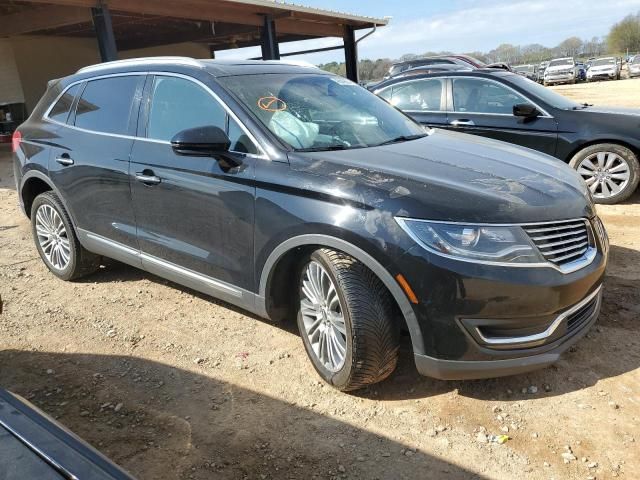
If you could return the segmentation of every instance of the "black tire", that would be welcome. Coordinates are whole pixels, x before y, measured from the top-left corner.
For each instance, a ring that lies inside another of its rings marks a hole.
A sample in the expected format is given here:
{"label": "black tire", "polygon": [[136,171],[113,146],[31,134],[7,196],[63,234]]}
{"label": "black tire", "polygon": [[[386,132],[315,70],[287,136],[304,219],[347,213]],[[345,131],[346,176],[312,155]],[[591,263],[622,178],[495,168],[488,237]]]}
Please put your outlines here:
{"label": "black tire", "polygon": [[584,159],[599,152],[614,152],[625,160],[629,168],[630,175],[629,180],[624,188],[618,194],[607,197],[598,197],[594,196],[595,203],[602,204],[615,204],[623,201],[629,198],[635,191],[640,180],[640,166],[637,155],[628,148],[618,144],[606,143],[602,143],[589,146],[576,153],[568,164],[573,168],[577,170]]}
{"label": "black tire", "polygon": [[320,249],[315,251],[302,262],[298,282],[299,300],[303,298],[302,283],[307,266],[314,261],[320,264],[328,274],[336,288],[345,322],[346,336],[346,352],[343,367],[336,371],[327,369],[313,349],[307,335],[303,321],[302,309],[298,306],[298,327],[307,353],[315,369],[326,382],[341,391],[352,391],[382,381],[390,375],[396,368],[399,345],[399,332],[394,320],[393,299],[386,288],[374,273],[359,261],[341,252],[328,249]]}
{"label": "black tire", "polygon": [[[67,281],[74,280],[94,272],[99,268],[101,257],[86,250],[80,243],[75,233],[75,230],[69,216],[61,202],[55,193],[49,191],[39,195],[34,199],[31,210],[31,215],[32,233],[37,250],[48,269],[59,278]],[[63,268],[58,268],[52,264],[45,254],[40,244],[36,230],[36,218],[38,209],[44,205],[47,205],[55,210],[64,225],[69,245],[70,254],[68,264]]]}

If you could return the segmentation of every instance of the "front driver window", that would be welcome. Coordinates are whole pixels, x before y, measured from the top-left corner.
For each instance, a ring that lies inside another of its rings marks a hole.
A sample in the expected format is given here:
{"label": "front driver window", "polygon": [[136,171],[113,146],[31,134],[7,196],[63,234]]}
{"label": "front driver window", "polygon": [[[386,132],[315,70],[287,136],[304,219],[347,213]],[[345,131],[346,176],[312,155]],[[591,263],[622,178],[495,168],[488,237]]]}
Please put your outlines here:
{"label": "front driver window", "polygon": [[222,106],[203,88],[191,81],[182,78],[157,76],[154,81],[147,130],[147,137],[151,139],[169,141],[179,132],[186,129],[205,126],[216,126],[224,130],[226,126],[226,113]]}
{"label": "front driver window", "polygon": [[504,86],[489,80],[464,78],[455,78],[453,81],[453,91],[454,111],[464,113],[512,114],[514,105],[521,104],[531,104],[528,100],[514,91]]}

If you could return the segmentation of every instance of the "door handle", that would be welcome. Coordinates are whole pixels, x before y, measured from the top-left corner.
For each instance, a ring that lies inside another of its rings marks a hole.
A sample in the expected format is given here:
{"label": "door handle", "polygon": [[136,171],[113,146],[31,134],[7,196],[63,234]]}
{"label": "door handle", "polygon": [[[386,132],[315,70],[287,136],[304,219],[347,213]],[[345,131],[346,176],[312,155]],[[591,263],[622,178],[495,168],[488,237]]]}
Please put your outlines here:
{"label": "door handle", "polygon": [[74,164],[74,160],[66,153],[64,153],[59,156],[55,158],[55,161],[60,164],[64,166],[69,166]]}
{"label": "door handle", "polygon": [[161,179],[159,177],[152,174],[147,174],[143,172],[139,172],[135,174],[136,181],[137,180],[144,184],[149,185],[156,185],[160,183],[161,183]]}
{"label": "door handle", "polygon": [[473,126],[475,125],[473,121],[471,120],[462,119],[458,120],[454,120],[450,122],[450,125],[454,127],[469,126]]}

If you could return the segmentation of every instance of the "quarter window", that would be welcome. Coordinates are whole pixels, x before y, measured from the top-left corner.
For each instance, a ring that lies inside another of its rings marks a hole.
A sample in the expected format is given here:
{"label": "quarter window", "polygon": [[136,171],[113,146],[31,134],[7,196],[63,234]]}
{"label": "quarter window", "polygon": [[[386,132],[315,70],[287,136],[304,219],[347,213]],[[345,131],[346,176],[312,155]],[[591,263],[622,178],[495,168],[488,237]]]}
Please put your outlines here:
{"label": "quarter window", "polygon": [[440,79],[425,79],[423,80],[416,80],[400,84],[393,85],[379,94],[383,98],[396,107],[402,110],[415,111],[442,111],[442,103],[443,81]]}
{"label": "quarter window", "polygon": [[244,130],[231,118],[229,118],[229,122],[228,135],[231,142],[230,150],[232,151],[241,153],[258,154],[258,151],[255,145],[250,139]]}
{"label": "quarter window", "polygon": [[135,92],[140,76],[122,76],[89,81],[80,98],[76,110],[75,126],[94,131],[115,134],[127,134]]}
{"label": "quarter window", "polygon": [[521,104],[531,104],[527,99],[508,88],[495,82],[481,79],[459,78],[453,78],[453,93],[454,111],[458,112],[475,113],[500,114],[512,114],[514,105]]}
{"label": "quarter window", "polygon": [[203,88],[191,81],[182,78],[157,76],[154,81],[148,121],[147,137],[154,140],[170,141],[179,132],[186,129],[205,126],[216,126],[224,130],[226,121],[226,113],[222,106]]}
{"label": "quarter window", "polygon": [[77,84],[66,90],[66,91],[55,104],[49,113],[48,118],[62,123],[66,123],[70,111],[74,100],[79,91],[81,84]]}

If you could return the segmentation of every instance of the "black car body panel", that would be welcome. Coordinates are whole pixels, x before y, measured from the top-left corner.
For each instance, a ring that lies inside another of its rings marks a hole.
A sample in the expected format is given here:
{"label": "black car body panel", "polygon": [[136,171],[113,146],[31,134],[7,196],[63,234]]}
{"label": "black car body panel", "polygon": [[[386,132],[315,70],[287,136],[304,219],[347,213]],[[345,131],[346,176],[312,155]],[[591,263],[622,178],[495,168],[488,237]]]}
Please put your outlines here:
{"label": "black car body panel", "polygon": [[0,388],[0,468],[3,479],[10,480],[26,479],[59,480],[65,479],[94,480],[134,480],[131,476],[81,439],[19,397]]}
{"label": "black car body panel", "polygon": [[[509,72],[501,72],[482,70],[476,70],[472,72],[458,72],[427,74],[413,77],[409,79],[392,79],[376,86],[374,93],[382,93],[387,87],[418,79],[438,78],[447,80],[448,102],[441,112],[423,112],[408,110],[403,110],[421,123],[434,127],[452,129],[466,133],[484,136],[534,149],[568,162],[577,151],[590,144],[604,142],[612,142],[627,146],[636,152],[640,152],[640,115],[638,110],[587,106],[575,109],[555,108],[533,92],[531,85],[520,76]],[[487,79],[505,86],[528,99],[542,110],[542,114],[532,119],[516,117],[509,113],[489,114],[455,112],[452,105],[451,79],[461,78]],[[463,121],[459,126],[451,125],[457,121]],[[468,119],[474,125],[464,125]]]}
{"label": "black car body panel", "polygon": [[[291,291],[278,292],[293,276],[296,252],[314,246],[332,247],[357,258],[376,274],[392,295],[411,335],[416,362],[420,371],[446,379],[508,374],[548,364],[570,345],[569,336],[552,337],[536,347],[497,349],[482,346],[463,323],[490,318],[511,328],[520,323],[534,330],[545,325],[600,288],[606,261],[606,239],[593,235],[593,255],[584,267],[568,274],[549,264],[530,267],[489,266],[446,258],[425,250],[401,228],[395,217],[442,221],[513,225],[583,219],[591,230],[597,219],[586,186],[574,171],[551,157],[505,143],[443,130],[431,130],[426,137],[375,147],[315,152],[294,151],[268,130],[217,78],[252,74],[258,80],[269,73],[322,74],[314,68],[265,62],[203,62],[199,63],[107,66],[66,78],[51,87],[29,120],[19,128],[23,138],[15,157],[16,181],[27,214],[36,180],[58,193],[73,219],[80,242],[89,251],[121,260],[264,316],[277,317]],[[237,155],[242,165],[232,168],[214,158],[181,156],[178,161],[168,142],[149,141],[144,135],[148,90],[154,76],[171,75],[193,79],[208,88],[228,109],[228,115],[246,128],[260,147],[258,154]],[[116,137],[94,134],[92,138],[76,128],[41,118],[66,86],[99,76],[147,73],[142,90],[139,86],[133,103],[143,105],[138,114],[132,113],[128,134]],[[401,273],[414,288],[419,302],[413,303],[395,278]],[[74,165],[59,164],[55,158],[65,151],[78,160]],[[143,174],[160,180],[155,185],[140,181],[138,177]],[[598,315],[595,310],[580,330],[585,332]],[[500,372],[493,367],[498,360],[510,360]],[[83,154],[99,146],[99,152],[92,158]],[[507,72],[483,75],[509,78]],[[574,138],[570,132],[556,135]]]}

